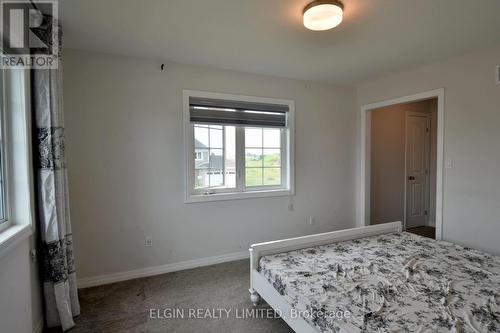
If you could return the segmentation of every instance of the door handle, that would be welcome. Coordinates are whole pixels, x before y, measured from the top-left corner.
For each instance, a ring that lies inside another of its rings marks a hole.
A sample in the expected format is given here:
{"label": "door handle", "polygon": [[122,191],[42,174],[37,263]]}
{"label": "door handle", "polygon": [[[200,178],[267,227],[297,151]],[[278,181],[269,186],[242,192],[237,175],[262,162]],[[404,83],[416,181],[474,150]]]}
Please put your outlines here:
{"label": "door handle", "polygon": [[414,176],[410,176],[409,175],[408,180],[415,180],[415,177]]}

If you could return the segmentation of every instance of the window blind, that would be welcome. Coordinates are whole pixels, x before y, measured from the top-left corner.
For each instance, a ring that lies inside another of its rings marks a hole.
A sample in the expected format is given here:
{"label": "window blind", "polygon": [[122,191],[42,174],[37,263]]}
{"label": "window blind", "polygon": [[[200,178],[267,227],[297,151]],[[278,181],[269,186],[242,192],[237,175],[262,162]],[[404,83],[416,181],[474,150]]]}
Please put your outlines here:
{"label": "window blind", "polygon": [[264,127],[287,127],[287,117],[289,110],[288,105],[260,103],[238,101],[193,97],[189,97],[190,111],[190,122],[195,123],[253,126]]}

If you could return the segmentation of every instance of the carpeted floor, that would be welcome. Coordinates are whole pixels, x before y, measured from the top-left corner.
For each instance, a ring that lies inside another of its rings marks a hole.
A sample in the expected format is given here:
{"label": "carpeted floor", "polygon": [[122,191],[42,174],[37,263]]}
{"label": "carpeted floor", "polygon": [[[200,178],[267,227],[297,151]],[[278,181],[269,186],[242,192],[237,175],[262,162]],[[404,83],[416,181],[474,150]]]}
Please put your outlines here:
{"label": "carpeted floor", "polygon": [[[76,327],[69,331],[73,333],[88,332],[124,332],[173,332],[177,333],[190,332],[274,332],[293,332],[284,321],[278,318],[252,318],[240,319],[246,309],[253,309],[249,299],[249,260],[232,262],[122,282],[80,290],[81,315],[76,321]],[[221,312],[223,319],[188,319],[190,309],[201,309],[206,318],[205,309],[222,309],[231,310],[227,319],[224,311],[215,310],[215,315]],[[172,313],[173,308],[184,309],[184,319],[150,319],[150,308],[156,318],[159,310],[160,315]],[[261,301],[260,309],[270,308]],[[265,311],[254,312],[262,317]]]}

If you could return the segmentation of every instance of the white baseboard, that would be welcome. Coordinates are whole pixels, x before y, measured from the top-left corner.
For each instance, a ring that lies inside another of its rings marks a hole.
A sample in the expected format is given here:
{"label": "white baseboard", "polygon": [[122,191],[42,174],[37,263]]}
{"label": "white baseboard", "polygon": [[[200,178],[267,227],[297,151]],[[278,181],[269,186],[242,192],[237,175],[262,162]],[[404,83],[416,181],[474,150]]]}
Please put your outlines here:
{"label": "white baseboard", "polygon": [[36,325],[33,329],[33,333],[42,333],[44,326],[44,320],[43,315],[39,320]]}
{"label": "white baseboard", "polygon": [[203,258],[168,264],[122,272],[102,275],[98,276],[82,278],[77,280],[77,285],[79,289],[89,287],[107,284],[122,281],[138,278],[152,276],[172,272],[178,271],[227,262],[249,258],[249,251],[242,251],[223,255],[207,257]]}

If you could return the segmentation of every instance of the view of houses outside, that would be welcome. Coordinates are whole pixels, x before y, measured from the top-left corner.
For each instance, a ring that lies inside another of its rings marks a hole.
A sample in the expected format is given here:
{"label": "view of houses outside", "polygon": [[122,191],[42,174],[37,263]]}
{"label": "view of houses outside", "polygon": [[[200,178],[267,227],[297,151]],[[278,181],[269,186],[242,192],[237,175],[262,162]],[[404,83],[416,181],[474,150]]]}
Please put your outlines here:
{"label": "view of houses outside", "polygon": [[[234,126],[202,125],[195,124],[194,128],[195,138],[195,188],[236,188],[236,131]],[[249,187],[256,186],[269,186],[281,184],[281,134],[280,129],[266,128],[245,128],[245,186]]]}
{"label": "view of houses outside", "polygon": [[195,125],[195,188],[232,188],[236,187],[236,179],[235,144],[236,140],[235,135],[235,126]]}

